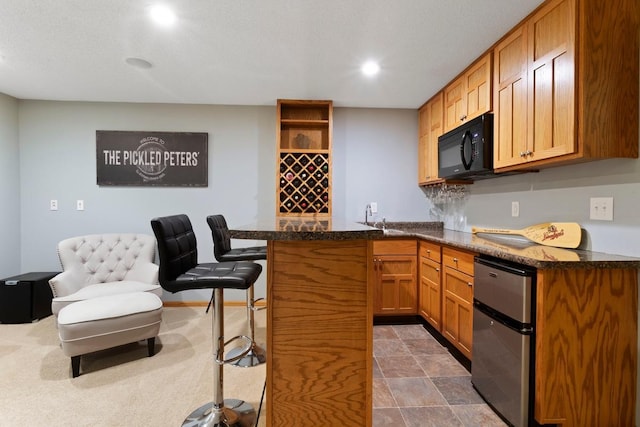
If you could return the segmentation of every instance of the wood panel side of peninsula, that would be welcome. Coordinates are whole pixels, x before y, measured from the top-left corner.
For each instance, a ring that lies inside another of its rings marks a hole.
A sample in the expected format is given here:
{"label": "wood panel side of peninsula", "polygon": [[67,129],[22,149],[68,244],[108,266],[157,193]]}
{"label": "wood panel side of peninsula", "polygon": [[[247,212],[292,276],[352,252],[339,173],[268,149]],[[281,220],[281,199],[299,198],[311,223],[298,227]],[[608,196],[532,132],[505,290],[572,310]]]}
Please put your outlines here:
{"label": "wood panel side of peninsula", "polygon": [[368,263],[371,258],[367,240],[298,240],[291,241],[270,240],[268,244],[267,271],[267,355],[266,414],[268,427],[343,425],[372,426],[373,293],[367,279]]}

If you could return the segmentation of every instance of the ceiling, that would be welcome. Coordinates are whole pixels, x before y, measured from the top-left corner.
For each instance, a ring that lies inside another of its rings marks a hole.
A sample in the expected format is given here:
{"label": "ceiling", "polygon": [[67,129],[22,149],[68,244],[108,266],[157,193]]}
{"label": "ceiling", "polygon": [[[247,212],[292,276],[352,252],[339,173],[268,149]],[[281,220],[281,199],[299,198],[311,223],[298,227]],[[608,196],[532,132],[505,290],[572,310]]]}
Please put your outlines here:
{"label": "ceiling", "polygon": [[[277,99],[331,99],[338,107],[417,108],[540,4],[542,0],[161,0],[175,11],[178,21],[170,28],[161,28],[152,23],[147,13],[156,0],[0,0],[0,92],[21,99],[243,105],[275,105]],[[370,59],[380,62],[380,74],[366,78],[359,71],[361,63]],[[134,67],[124,62],[127,57],[141,58],[153,64],[148,70]]]}

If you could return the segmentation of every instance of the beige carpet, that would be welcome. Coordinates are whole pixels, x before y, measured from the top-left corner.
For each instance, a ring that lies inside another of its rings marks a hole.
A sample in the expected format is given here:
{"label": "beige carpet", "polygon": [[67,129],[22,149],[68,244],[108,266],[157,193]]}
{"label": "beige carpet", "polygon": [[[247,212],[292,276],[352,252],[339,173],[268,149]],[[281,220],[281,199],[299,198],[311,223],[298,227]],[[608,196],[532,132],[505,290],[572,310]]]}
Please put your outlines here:
{"label": "beige carpet", "polygon": [[[165,307],[159,336],[156,341],[156,355],[147,358],[146,342],[135,343],[82,357],[81,376],[71,380],[70,360],[61,353],[53,316],[31,324],[9,325],[0,324],[0,426],[36,425],[41,426],[180,426],[191,411],[212,400],[213,387],[212,380],[211,312],[205,315],[203,307]],[[224,397],[243,399],[251,403],[258,413],[265,380],[265,364],[250,368],[224,367]],[[246,334],[246,310],[241,307],[225,307],[225,336],[230,337],[239,333]],[[256,342],[265,343],[265,310],[256,313]],[[261,412],[258,426],[265,426],[265,415]]]}

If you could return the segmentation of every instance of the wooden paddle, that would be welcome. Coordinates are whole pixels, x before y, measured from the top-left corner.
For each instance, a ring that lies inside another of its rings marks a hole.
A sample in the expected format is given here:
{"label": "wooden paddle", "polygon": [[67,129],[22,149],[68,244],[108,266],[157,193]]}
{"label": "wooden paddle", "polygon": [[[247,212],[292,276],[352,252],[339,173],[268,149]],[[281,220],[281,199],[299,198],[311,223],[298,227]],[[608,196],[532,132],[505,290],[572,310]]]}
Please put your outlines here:
{"label": "wooden paddle", "polygon": [[527,227],[520,230],[500,229],[490,228],[472,227],[471,233],[489,233],[498,234],[521,235],[536,243],[548,246],[567,248],[577,248],[581,240],[581,229],[579,224],[573,223],[548,222]]}

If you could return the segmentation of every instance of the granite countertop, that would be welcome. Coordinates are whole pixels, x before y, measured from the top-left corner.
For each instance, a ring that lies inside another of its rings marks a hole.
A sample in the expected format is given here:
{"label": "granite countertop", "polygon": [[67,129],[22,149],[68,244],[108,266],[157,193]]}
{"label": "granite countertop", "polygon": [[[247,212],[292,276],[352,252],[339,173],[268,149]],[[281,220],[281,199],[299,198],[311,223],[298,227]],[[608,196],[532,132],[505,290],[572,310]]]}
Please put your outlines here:
{"label": "granite countertop", "polygon": [[371,240],[394,238],[416,238],[506,260],[531,266],[541,269],[606,268],[633,268],[640,269],[640,258],[576,249],[558,248],[536,244],[520,237],[486,234],[475,234],[444,229],[442,222],[386,222],[386,229],[382,230],[382,223],[375,223],[376,227],[356,222],[351,222],[336,218],[278,217],[261,219],[254,223],[237,227],[230,227],[230,237],[236,239],[267,240],[356,240],[360,239]]}
{"label": "granite countertop", "polygon": [[[393,238],[412,237],[446,245],[527,265],[542,269],[607,268],[640,268],[640,258],[576,249],[557,248],[533,243],[523,238],[509,236],[509,237],[487,234],[475,234],[444,229],[440,223],[431,223],[427,226],[422,223],[387,223],[387,229],[384,233],[384,238]],[[440,227],[434,225],[440,224]]]}
{"label": "granite countertop", "polygon": [[229,233],[231,238],[240,239],[267,240],[354,240],[363,239],[367,240],[381,238],[385,235],[383,230],[355,222],[351,222],[336,218],[288,217],[274,217],[276,218],[260,219],[256,223],[235,227],[230,227]]}

